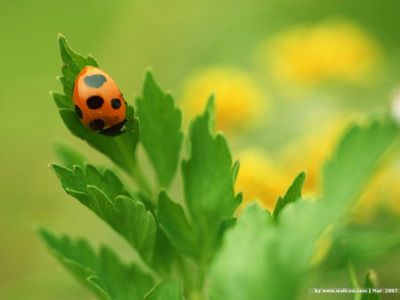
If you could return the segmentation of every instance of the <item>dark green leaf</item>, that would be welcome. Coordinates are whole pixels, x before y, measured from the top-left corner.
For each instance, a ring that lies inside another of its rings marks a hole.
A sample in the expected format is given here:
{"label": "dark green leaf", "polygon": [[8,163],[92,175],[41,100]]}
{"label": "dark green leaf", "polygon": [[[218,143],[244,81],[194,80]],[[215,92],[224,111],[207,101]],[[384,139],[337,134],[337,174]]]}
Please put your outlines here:
{"label": "dark green leaf", "polygon": [[58,165],[52,165],[65,191],[90,209],[100,217],[125,238],[138,252],[147,263],[151,262],[153,256],[154,244],[156,233],[156,224],[153,216],[145,207],[141,202],[127,193],[118,177],[111,170],[106,170],[103,172],[98,171],[94,166],[87,164],[84,167],[76,166],[71,170]]}
{"label": "dark green leaf", "polygon": [[183,293],[181,285],[179,283],[170,281],[165,281],[155,287],[145,298],[145,300],[183,300]]}
{"label": "dark green leaf", "polygon": [[157,230],[154,248],[154,254],[152,262],[152,268],[156,270],[160,274],[168,276],[175,271],[176,266],[178,262],[181,258],[177,249],[173,246],[168,238],[162,229],[158,226]]}
{"label": "dark green leaf", "polygon": [[172,244],[183,253],[195,257],[199,257],[199,245],[197,245],[196,234],[193,229],[186,217],[182,207],[177,203],[173,202],[165,192],[161,192],[159,199],[158,218],[161,227],[165,232]]}
{"label": "dark green leaf", "polygon": [[301,172],[295,179],[291,186],[289,188],[284,196],[285,197],[279,197],[276,204],[273,212],[273,216],[275,220],[277,220],[279,215],[279,214],[286,205],[295,201],[301,198],[301,194],[306,175],[305,174],[304,172]]}
{"label": "dark green leaf", "polygon": [[138,123],[132,107],[128,107],[127,114],[127,128],[125,133],[115,137],[104,136],[94,132],[84,127],[74,112],[72,98],[74,84],[76,77],[82,69],[84,67],[89,65],[98,67],[98,65],[92,57],[84,57],[70,49],[64,36],[60,35],[58,41],[62,59],[63,60],[62,73],[63,75],[59,78],[63,86],[64,94],[53,93],[53,97],[56,104],[59,109],[62,120],[73,135],[84,140],[93,147],[108,157],[120,167],[131,175],[135,176],[136,161],[135,160],[135,150],[139,138]]}
{"label": "dark green leaf", "polygon": [[84,240],[80,240],[74,241],[65,236],[58,238],[48,231],[40,228],[39,232],[42,238],[56,258],[84,285],[93,291],[102,299],[112,300],[116,299],[121,300],[125,299],[128,300],[143,299],[146,293],[150,290],[154,283],[150,275],[144,272],[136,266],[132,265],[128,266],[123,264],[113,252],[108,248],[102,247],[99,254],[96,254],[90,245]]}
{"label": "dark green leaf", "polygon": [[164,187],[168,187],[176,171],[179,158],[183,135],[181,131],[181,112],[174,104],[173,98],[168,94],[164,94],[154,80],[152,74],[148,71],[143,87],[142,96],[137,99],[137,111],[140,122],[141,140],[146,151],[155,169],[160,185]]}

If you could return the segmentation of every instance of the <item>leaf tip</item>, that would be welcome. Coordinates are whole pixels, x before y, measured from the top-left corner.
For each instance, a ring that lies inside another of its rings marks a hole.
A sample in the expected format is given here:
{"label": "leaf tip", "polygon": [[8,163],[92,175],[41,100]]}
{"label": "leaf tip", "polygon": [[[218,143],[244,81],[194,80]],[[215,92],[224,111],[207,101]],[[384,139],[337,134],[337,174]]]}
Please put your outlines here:
{"label": "leaf tip", "polygon": [[215,128],[215,95],[213,94],[211,94],[208,100],[204,110],[203,114],[196,118],[195,121],[203,119],[207,123],[209,127],[210,133],[214,132]]}
{"label": "leaf tip", "polygon": [[145,76],[146,80],[148,78],[154,78],[153,73],[153,71],[151,67],[147,67],[145,71]]}
{"label": "leaf tip", "polygon": [[206,107],[205,112],[210,113],[208,114],[213,115],[215,110],[216,100],[215,100],[216,98],[215,93],[212,93],[209,97]]}
{"label": "leaf tip", "polygon": [[65,40],[65,35],[64,37],[63,33],[59,32],[58,31],[57,38],[60,39],[64,38]]}
{"label": "leaf tip", "polygon": [[57,37],[57,41],[60,48],[60,49],[63,48],[67,47],[67,40],[65,36],[61,33],[58,33]]}
{"label": "leaf tip", "polygon": [[48,244],[51,239],[52,239],[53,235],[49,230],[44,227],[40,225],[36,225],[34,229],[41,239]]}
{"label": "leaf tip", "polygon": [[238,160],[236,160],[233,164],[232,168],[233,182],[237,182],[236,181],[240,168],[240,161]]}
{"label": "leaf tip", "polygon": [[49,162],[48,167],[54,170],[57,166],[57,164],[55,163],[50,163]]}
{"label": "leaf tip", "polygon": [[40,235],[41,235],[44,230],[45,232],[45,228],[39,224],[35,224],[34,226],[33,224],[33,230]]}
{"label": "leaf tip", "polygon": [[377,286],[378,284],[378,277],[375,271],[371,269],[367,271],[366,277],[366,281],[369,281],[373,286]]}
{"label": "leaf tip", "polygon": [[302,184],[303,186],[305,180],[307,176],[307,172],[304,170],[300,172],[295,180],[296,180],[296,179],[300,181],[302,187]]}
{"label": "leaf tip", "polygon": [[143,94],[145,94],[145,91],[149,91],[147,90],[154,88],[155,86],[158,91],[159,89],[159,88],[156,82],[151,68],[149,67],[148,67],[145,72],[145,78],[143,86]]}
{"label": "leaf tip", "polygon": [[163,189],[162,189],[159,194],[158,198],[161,199],[167,198],[168,196],[167,192]]}

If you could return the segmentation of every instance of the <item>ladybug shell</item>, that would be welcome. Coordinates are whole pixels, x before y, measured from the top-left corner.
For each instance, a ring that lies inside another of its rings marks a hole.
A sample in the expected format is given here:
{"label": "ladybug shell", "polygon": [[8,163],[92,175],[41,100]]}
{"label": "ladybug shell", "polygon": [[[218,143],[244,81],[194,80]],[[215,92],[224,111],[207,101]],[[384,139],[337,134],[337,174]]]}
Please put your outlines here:
{"label": "ladybug shell", "polygon": [[73,101],[76,113],[84,126],[100,133],[118,133],[124,124],[126,117],[126,103],[118,87],[112,78],[106,73],[98,68],[91,66],[86,66],[81,71],[76,78],[73,93]]}

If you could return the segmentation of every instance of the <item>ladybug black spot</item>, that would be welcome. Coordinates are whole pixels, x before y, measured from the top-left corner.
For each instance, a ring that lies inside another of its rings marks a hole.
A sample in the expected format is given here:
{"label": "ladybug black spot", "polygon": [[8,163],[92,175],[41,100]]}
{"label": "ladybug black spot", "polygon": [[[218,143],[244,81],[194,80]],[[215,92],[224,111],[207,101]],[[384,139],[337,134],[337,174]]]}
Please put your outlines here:
{"label": "ladybug black spot", "polygon": [[119,109],[121,106],[121,100],[117,98],[115,98],[111,100],[111,105],[113,109]]}
{"label": "ladybug black spot", "polygon": [[101,87],[107,80],[106,77],[100,74],[96,74],[94,75],[90,75],[85,77],[84,80],[86,84],[90,87],[97,88]]}
{"label": "ladybug black spot", "polygon": [[77,115],[81,120],[83,118],[83,114],[80,108],[76,105],[75,104],[74,108]]}
{"label": "ladybug black spot", "polygon": [[103,105],[104,101],[100,96],[91,96],[93,97],[89,97],[86,102],[88,107],[91,109],[97,109],[101,107]]}
{"label": "ladybug black spot", "polygon": [[91,121],[89,125],[91,129],[96,130],[94,131],[102,130],[104,128],[105,124],[103,120],[99,119],[94,119],[96,120]]}

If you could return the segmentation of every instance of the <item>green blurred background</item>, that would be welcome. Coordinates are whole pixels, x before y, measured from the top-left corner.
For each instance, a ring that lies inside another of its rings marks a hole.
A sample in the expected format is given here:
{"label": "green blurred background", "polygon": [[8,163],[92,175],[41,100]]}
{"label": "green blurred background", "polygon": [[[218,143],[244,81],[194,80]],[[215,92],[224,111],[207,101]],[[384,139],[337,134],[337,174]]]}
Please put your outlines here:
{"label": "green blurred background", "polygon": [[[56,42],[57,33],[62,32],[67,38],[72,48],[80,52],[93,54],[102,66],[116,80],[130,103],[139,92],[144,72],[150,65],[158,81],[180,99],[183,85],[189,75],[204,67],[224,65],[234,66],[251,73],[258,85],[269,94],[275,106],[265,123],[270,127],[262,126],[239,137],[232,137],[234,146],[240,149],[244,145],[253,144],[272,153],[278,153],[281,145],[290,137],[304,133],[311,129],[302,125],[309,115],[315,126],[325,117],[324,112],[333,108],[339,114],[375,112],[388,109],[393,92],[400,83],[400,20],[398,16],[400,2],[393,0],[379,2],[372,0],[355,1],[281,0],[258,1],[220,0],[187,1],[183,0],[159,1],[154,0],[138,1],[48,1],[0,1],[0,40],[0,79],[2,90],[0,168],[0,176],[2,196],[0,202],[0,299],[91,299],[91,295],[78,285],[47,252],[34,232],[37,223],[76,236],[85,236],[95,243],[102,242],[115,246],[130,259],[128,247],[112,233],[110,229],[79,204],[64,194],[57,180],[46,165],[55,160],[52,145],[58,139],[69,141],[88,153],[92,153],[85,144],[72,138],[63,125],[49,94],[49,90],[61,90],[55,77],[60,74],[60,60]],[[319,99],[306,102],[278,102],[287,95],[269,83],[254,55],[263,39],[299,24],[316,24],[332,17],[348,20],[360,26],[379,43],[383,56],[379,70],[366,85],[335,85],[323,86],[308,95]],[[396,285],[392,270],[399,266],[398,259],[396,264],[377,266],[386,283]]]}

